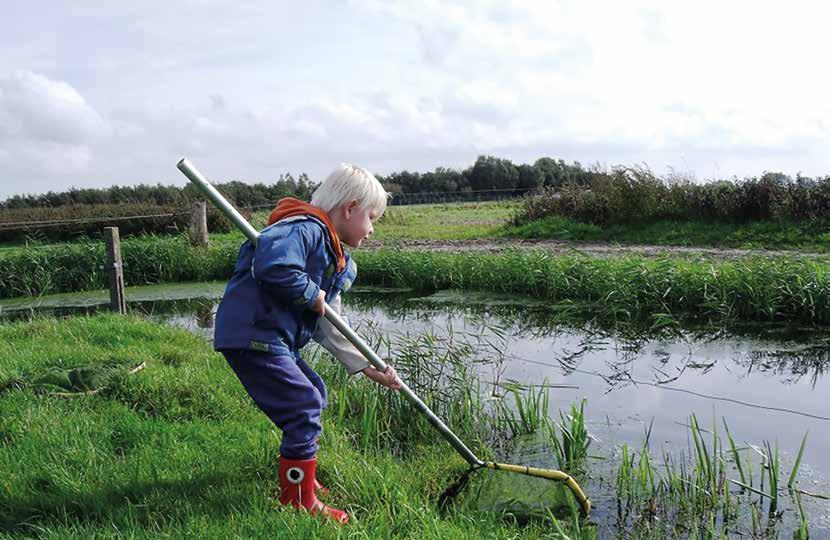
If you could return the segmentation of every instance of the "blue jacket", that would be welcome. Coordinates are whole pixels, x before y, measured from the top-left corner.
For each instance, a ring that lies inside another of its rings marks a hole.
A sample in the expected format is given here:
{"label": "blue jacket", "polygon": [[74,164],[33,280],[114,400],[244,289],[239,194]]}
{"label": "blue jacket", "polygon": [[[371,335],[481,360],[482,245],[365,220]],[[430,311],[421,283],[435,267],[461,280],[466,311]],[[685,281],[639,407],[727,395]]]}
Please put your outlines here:
{"label": "blue jacket", "polygon": [[261,231],[256,248],[248,240],[241,246],[233,273],[217,312],[215,325],[214,346],[215,350],[236,349],[250,349],[294,356],[314,335],[320,317],[311,310],[320,290],[326,291],[326,301],[331,301],[342,291],[347,291],[356,277],[356,266],[347,253],[346,269],[336,272],[336,257],[324,224],[311,216],[299,216],[281,220]]}

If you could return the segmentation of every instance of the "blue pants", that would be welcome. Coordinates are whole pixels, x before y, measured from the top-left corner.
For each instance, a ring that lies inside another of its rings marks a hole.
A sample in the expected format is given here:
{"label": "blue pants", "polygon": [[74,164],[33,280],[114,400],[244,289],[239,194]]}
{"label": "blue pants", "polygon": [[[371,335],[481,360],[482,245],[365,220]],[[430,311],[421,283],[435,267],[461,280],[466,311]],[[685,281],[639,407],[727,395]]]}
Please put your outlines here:
{"label": "blue pants", "polygon": [[269,353],[250,350],[222,350],[223,354],[248,393],[257,405],[283,433],[280,451],[282,456],[291,459],[309,459],[316,455],[318,447],[318,438],[322,431],[321,412],[327,405],[327,392],[323,380],[300,357],[280,356]]}

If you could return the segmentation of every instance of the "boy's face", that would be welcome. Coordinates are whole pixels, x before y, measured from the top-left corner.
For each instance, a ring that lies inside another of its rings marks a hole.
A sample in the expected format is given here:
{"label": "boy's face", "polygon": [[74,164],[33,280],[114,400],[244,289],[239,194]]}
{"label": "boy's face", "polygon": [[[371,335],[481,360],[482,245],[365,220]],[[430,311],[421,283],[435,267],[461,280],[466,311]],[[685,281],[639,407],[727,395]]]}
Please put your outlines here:
{"label": "boy's face", "polygon": [[360,207],[356,201],[352,201],[342,206],[338,216],[343,219],[333,219],[335,227],[340,238],[344,243],[351,247],[357,248],[361,245],[362,241],[369,237],[373,232],[373,221],[379,217],[375,211],[365,208]]}

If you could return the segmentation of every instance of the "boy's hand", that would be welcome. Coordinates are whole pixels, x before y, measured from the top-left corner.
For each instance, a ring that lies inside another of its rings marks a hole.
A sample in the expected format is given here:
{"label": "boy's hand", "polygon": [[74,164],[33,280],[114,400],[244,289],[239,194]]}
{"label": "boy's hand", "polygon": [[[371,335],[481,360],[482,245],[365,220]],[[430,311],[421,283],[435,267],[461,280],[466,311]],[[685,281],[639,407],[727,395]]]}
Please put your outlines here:
{"label": "boy's hand", "polygon": [[377,369],[372,366],[369,366],[363,370],[363,374],[377,383],[392,389],[397,390],[401,388],[401,382],[392,366],[388,366],[385,372]]}
{"label": "boy's hand", "polygon": [[315,302],[312,307],[312,311],[313,311],[322,317],[325,313],[325,300],[326,294],[324,290],[320,290],[317,298]]}

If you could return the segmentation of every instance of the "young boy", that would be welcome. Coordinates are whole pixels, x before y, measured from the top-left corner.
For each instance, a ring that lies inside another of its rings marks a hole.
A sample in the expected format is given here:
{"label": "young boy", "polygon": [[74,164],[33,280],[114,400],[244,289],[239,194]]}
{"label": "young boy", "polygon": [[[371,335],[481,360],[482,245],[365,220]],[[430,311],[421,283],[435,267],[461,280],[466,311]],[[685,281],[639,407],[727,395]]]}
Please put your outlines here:
{"label": "young boy", "polygon": [[326,506],[316,498],[315,489],[323,488],[315,481],[318,438],[322,430],[321,413],[328,403],[325,383],[300,357],[299,351],[312,337],[337,358],[351,374],[360,372],[382,385],[395,389],[401,385],[393,368],[383,373],[370,365],[359,351],[324,317],[324,303],[328,298],[330,307],[340,313],[340,293],[348,290],[355,278],[356,266],[341,245],[357,247],[374,231],[372,223],[385,212],[387,194],[376,178],[366,170],[344,163],[333,171],[315,191],[310,204],[291,198],[282,199],[271,214],[266,228],[261,232],[256,248],[247,240],[240,249],[237,262],[216,315],[214,348],[222,353],[255,403],[283,432],[280,450],[280,501],[345,523],[349,518],[346,512]]}

